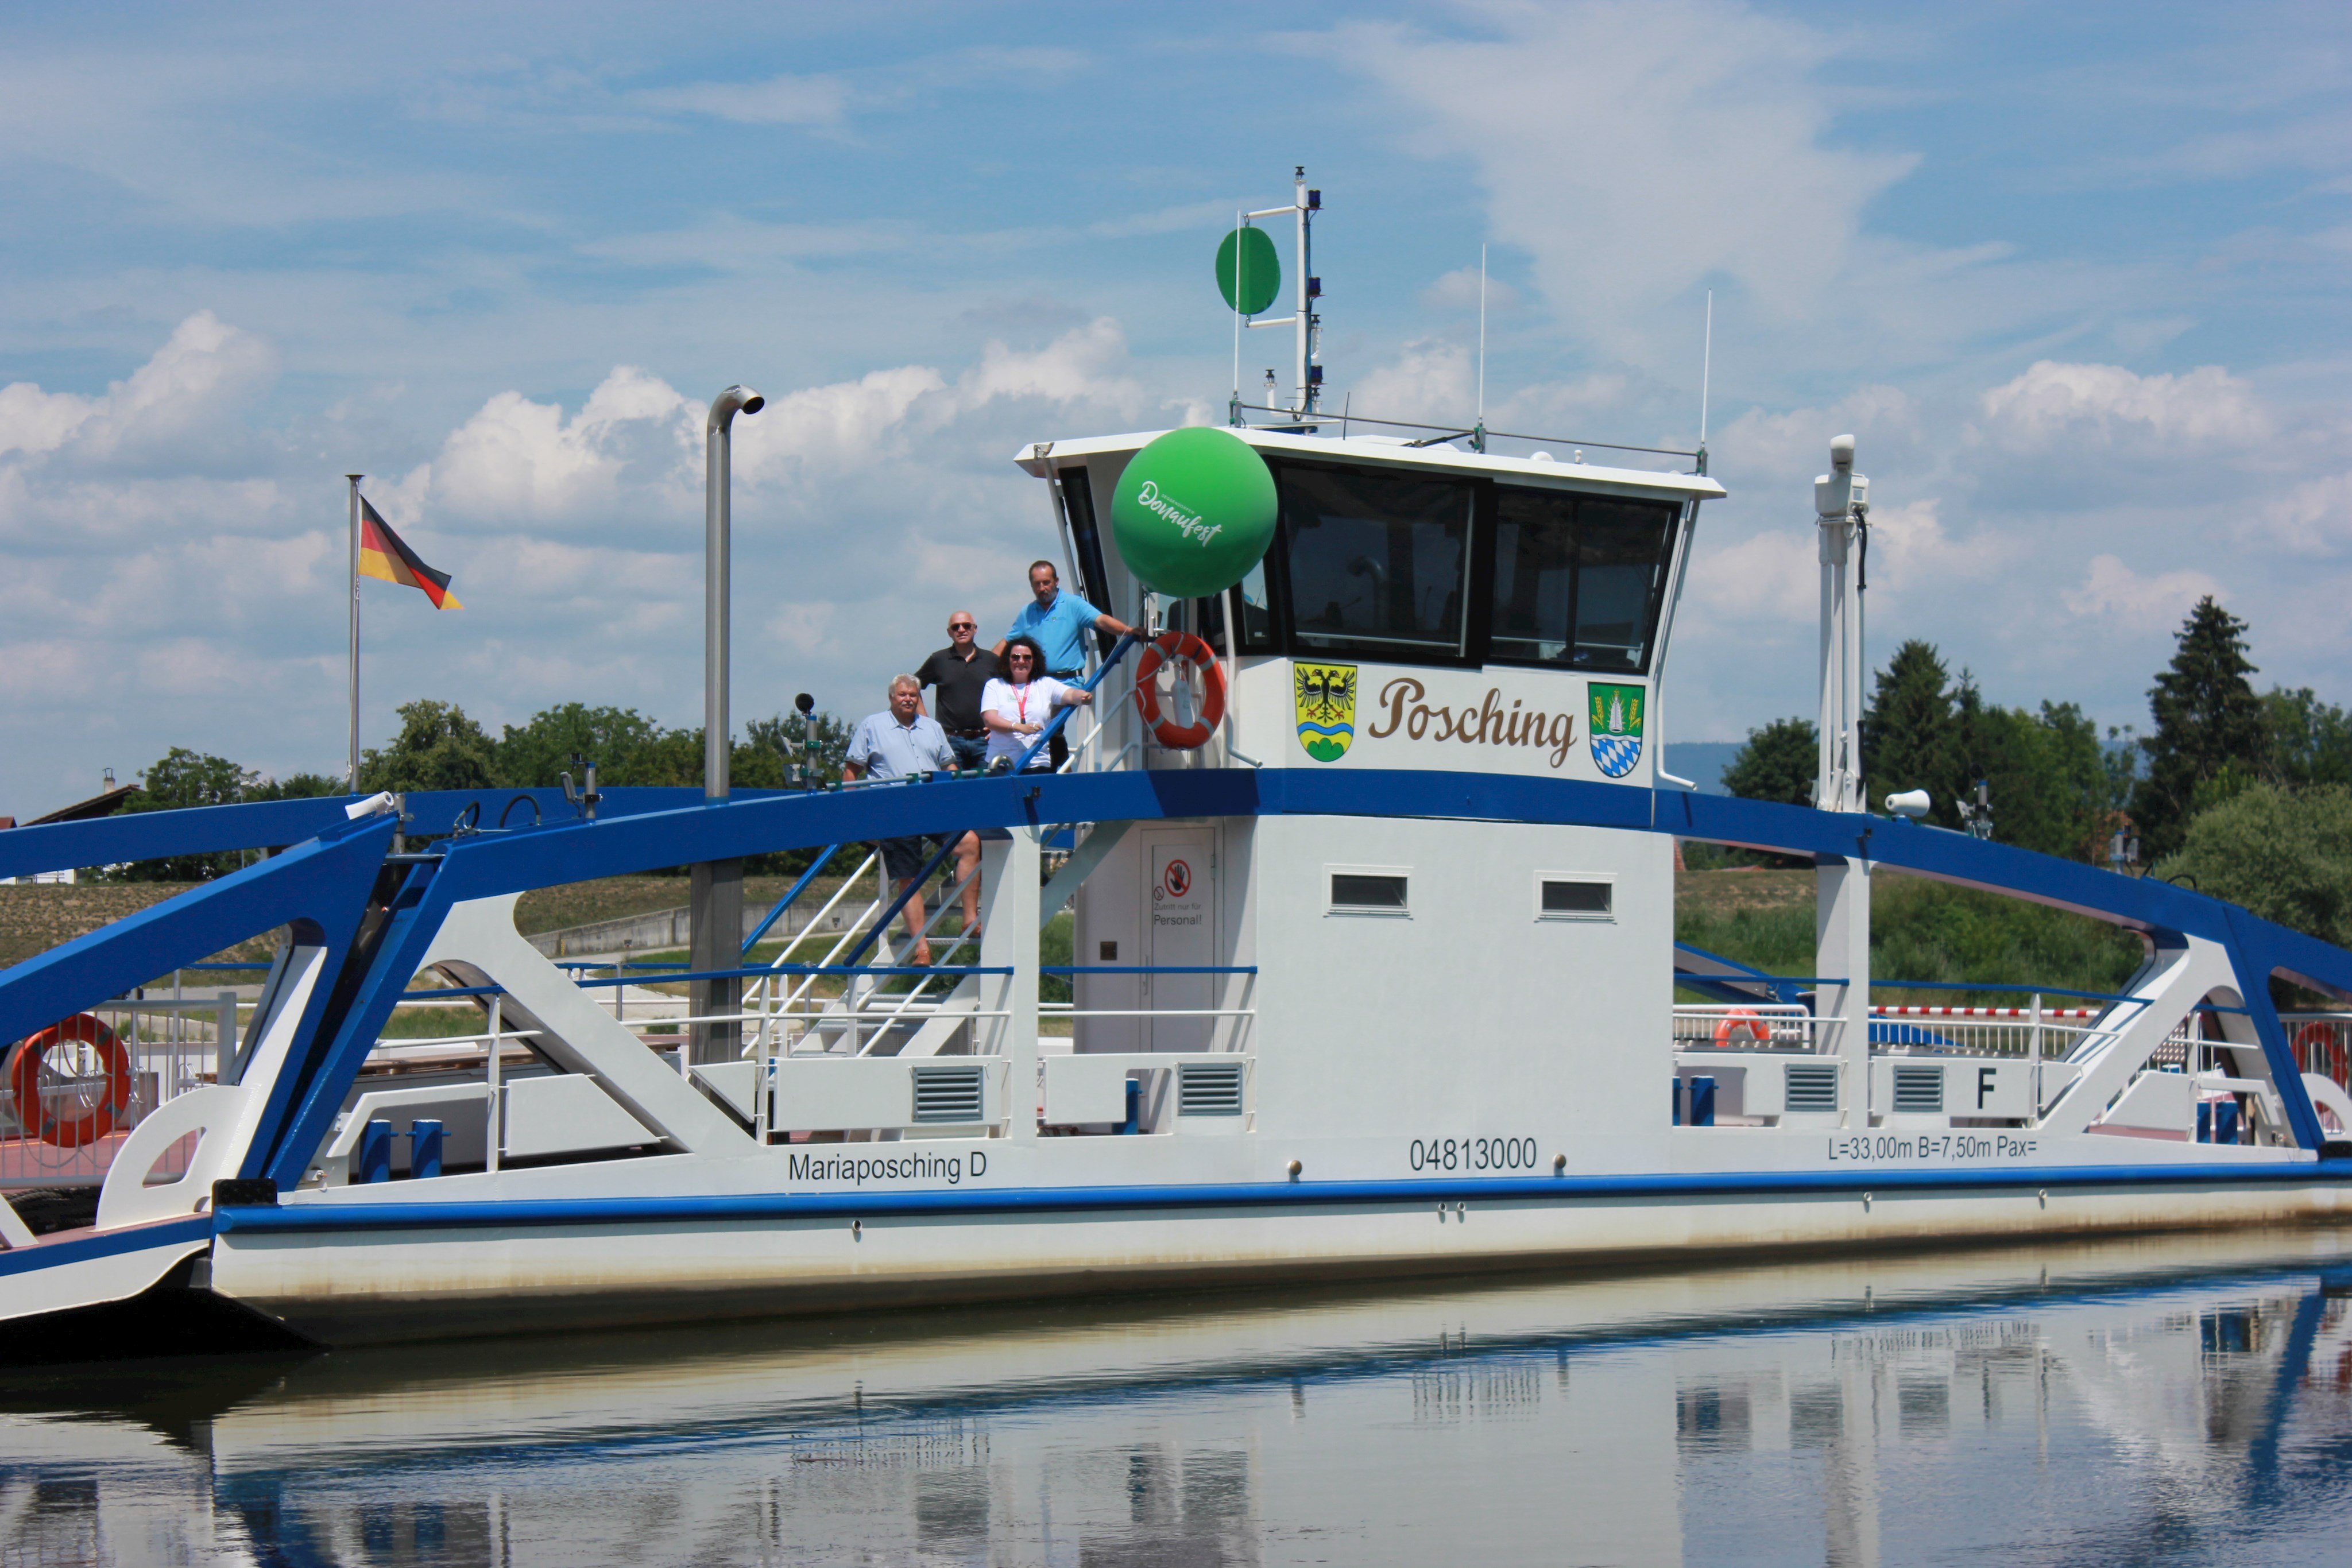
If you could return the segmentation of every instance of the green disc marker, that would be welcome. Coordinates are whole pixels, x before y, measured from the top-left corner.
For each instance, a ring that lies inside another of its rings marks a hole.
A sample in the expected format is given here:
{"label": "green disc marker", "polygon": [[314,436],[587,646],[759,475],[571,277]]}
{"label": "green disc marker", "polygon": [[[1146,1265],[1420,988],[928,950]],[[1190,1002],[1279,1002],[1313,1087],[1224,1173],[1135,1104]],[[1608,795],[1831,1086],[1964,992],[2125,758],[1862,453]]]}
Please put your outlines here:
{"label": "green disc marker", "polygon": [[1228,234],[1220,245],[1215,264],[1220,290],[1228,307],[1244,315],[1255,315],[1271,307],[1280,289],[1281,271],[1274,242],[1265,230],[1245,225]]}
{"label": "green disc marker", "polygon": [[1141,582],[1168,596],[1192,598],[1214,594],[1237,582],[1263,558],[1273,538],[1278,506],[1275,484],[1266,465],[1251,445],[1223,429],[1202,426],[1175,430],[1152,440],[1129,461],[1115,489],[1111,510],[1112,532],[1118,554]]}

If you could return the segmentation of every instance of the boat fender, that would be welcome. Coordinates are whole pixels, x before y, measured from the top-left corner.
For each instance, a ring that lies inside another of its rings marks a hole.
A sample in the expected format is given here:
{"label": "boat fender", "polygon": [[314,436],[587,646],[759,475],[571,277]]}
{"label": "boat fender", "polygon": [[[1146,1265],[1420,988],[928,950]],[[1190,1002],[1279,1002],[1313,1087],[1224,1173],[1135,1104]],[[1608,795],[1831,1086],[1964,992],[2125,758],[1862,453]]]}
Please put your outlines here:
{"label": "boat fender", "polygon": [[[91,1013],[79,1013],[30,1037],[17,1051],[9,1076],[20,1122],[42,1141],[60,1148],[74,1148],[100,1141],[115,1130],[117,1117],[129,1107],[131,1090],[131,1067],[128,1051],[110,1028]],[[75,1119],[60,1118],[41,1093],[43,1062],[48,1051],[68,1041],[93,1046],[105,1064],[105,1091],[97,1104]]]}
{"label": "boat fender", "polygon": [[[1222,722],[1226,700],[1224,674],[1213,651],[1201,637],[1171,630],[1148,643],[1136,672],[1135,702],[1145,724],[1150,727],[1160,747],[1169,749],[1192,749],[1205,744]],[[1163,665],[1174,665],[1177,674],[1177,693],[1169,714],[1162,715],[1156,677]],[[1189,713],[1191,683],[1196,673],[1201,680],[1202,697],[1198,713]]]}
{"label": "boat fender", "polygon": [[1750,1009],[1735,1008],[1719,1021],[1715,1030],[1714,1040],[1717,1047],[1730,1046],[1744,1034],[1747,1039],[1759,1045],[1769,1042],[1769,1031],[1759,1015]]}

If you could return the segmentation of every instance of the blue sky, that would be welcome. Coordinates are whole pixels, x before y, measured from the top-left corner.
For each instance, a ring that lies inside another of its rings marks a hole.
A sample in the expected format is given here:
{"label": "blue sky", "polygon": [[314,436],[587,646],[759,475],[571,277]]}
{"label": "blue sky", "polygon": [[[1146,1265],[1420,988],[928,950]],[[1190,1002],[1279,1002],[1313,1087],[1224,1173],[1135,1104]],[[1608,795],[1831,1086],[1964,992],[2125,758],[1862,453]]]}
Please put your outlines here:
{"label": "blue sky", "polygon": [[[2074,699],[2107,723],[2137,723],[2179,616],[2205,591],[2249,619],[2263,675],[2351,701],[2352,415],[2352,15],[2340,6],[1362,5],[1347,8],[857,5],[628,9],[578,5],[352,9],[264,5],[11,9],[0,27],[0,813],[37,814],[182,744],[277,772],[339,766],[343,737],[342,471],[366,470],[369,493],[468,605],[437,617],[415,593],[369,582],[366,737],[381,742],[398,702],[439,696],[495,725],[575,698],[692,724],[699,716],[699,405],[733,380],[770,395],[738,443],[737,715],[776,712],[797,688],[854,714],[933,644],[951,607],[1001,627],[1049,535],[1044,497],[1008,460],[1020,442],[1166,425],[1222,412],[1232,348],[1208,263],[1233,206],[1282,202],[1296,162],[1326,193],[1318,239],[1332,396],[1369,413],[1459,419],[1472,398],[1478,246],[1492,256],[1489,422],[1568,436],[1683,446],[1696,434],[1702,299],[1717,291],[1712,466],[1733,494],[1705,517],[1669,715],[1685,738],[1722,738],[1811,705],[1814,606],[1807,484],[1832,434],[1854,430],[1877,502],[1872,640],[1929,636],[2001,702]],[[1275,333],[1251,345],[1249,371],[1281,361]]]}

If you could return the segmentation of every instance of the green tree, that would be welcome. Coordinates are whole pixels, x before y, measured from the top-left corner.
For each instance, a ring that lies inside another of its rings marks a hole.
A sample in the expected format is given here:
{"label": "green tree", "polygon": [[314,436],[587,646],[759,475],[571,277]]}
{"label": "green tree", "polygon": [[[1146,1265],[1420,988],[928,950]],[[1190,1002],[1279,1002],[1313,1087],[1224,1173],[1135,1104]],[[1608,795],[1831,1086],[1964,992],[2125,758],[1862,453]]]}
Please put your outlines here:
{"label": "green tree", "polygon": [[317,798],[348,793],[347,787],[341,779],[310,772],[296,772],[282,779],[265,779],[257,788],[248,791],[246,798],[248,801]]}
{"label": "green tree", "polygon": [[[798,713],[750,721],[735,751],[737,768],[751,766],[747,752],[778,760],[777,784],[780,788],[790,776],[782,769],[813,760],[815,783],[822,785],[838,779],[845,758],[852,727],[847,721],[822,710],[810,715],[806,727]],[[802,749],[804,736],[812,727],[816,745],[814,759],[803,759]]]}
{"label": "green tree", "polygon": [[[174,747],[141,774],[141,787],[120,810],[122,814],[192,809],[238,803],[263,782],[259,774],[224,758]],[[237,869],[249,857],[237,852],[179,855],[110,867],[100,874],[107,881],[188,883],[208,881]]]}
{"label": "green tree", "polygon": [[2257,671],[2245,654],[2245,625],[2208,596],[2200,601],[2176,635],[2177,652],[2149,694],[2154,732],[2139,741],[2148,758],[2148,773],[2134,795],[2133,810],[2151,860],[2179,848],[2191,816],[2256,782],[2273,777],[2266,709],[2247,678]]}
{"label": "green tree", "polygon": [[358,783],[363,792],[388,790],[406,792],[495,787],[494,744],[478,725],[455,705],[423,699],[396,708],[403,728],[388,747],[362,753]]}
{"label": "green tree", "polygon": [[2254,914],[2339,946],[2352,946],[2352,789],[2331,784],[2297,791],[2255,782],[2232,798],[2200,813],[2188,824],[2179,848],[2157,864],[2155,875],[2191,880],[2199,891],[2239,904]]}
{"label": "green tree", "polygon": [[643,752],[658,744],[664,733],[659,726],[633,709],[587,706],[575,701],[541,711],[522,727],[507,726],[495,744],[492,768],[496,783],[504,788],[542,788],[555,785],[562,771],[579,773],[571,761],[574,754],[597,762],[600,785],[635,785],[648,781],[640,777]]}
{"label": "green tree", "polygon": [[[268,779],[229,759],[175,747],[141,775],[141,787],[120,810],[123,814],[179,810],[342,793],[341,782],[316,774],[296,773],[282,781]],[[206,854],[186,854],[119,865],[95,873],[99,879],[116,882],[205,882],[227,873],[252,861],[253,852],[223,852]]]}
{"label": "green tree", "polygon": [[1933,800],[1929,820],[1948,828],[1960,826],[1957,798],[1967,786],[1958,759],[1958,737],[1954,697],[1945,666],[1933,644],[1916,639],[1904,642],[1876,677],[1873,698],[1862,722],[1863,768],[1869,805],[1877,806],[1887,794],[1926,788]]}
{"label": "green tree", "polygon": [[1742,747],[1722,771],[1721,780],[1728,793],[1740,798],[1810,806],[1813,800],[1819,768],[1817,730],[1813,721],[1800,716],[1775,720],[1759,729],[1751,729]]}
{"label": "green tree", "polygon": [[2343,708],[2321,702],[2309,687],[2292,690],[2274,688],[2263,697],[2276,767],[2282,781],[2292,786],[2352,784],[2352,718]]}
{"label": "green tree", "polygon": [[1975,780],[1987,783],[1996,841],[2063,857],[2095,861],[2103,858],[2116,798],[2097,727],[2075,705],[2043,703],[2038,712],[1984,704],[1972,680],[1963,672],[1956,702],[1956,781],[1972,800]]}

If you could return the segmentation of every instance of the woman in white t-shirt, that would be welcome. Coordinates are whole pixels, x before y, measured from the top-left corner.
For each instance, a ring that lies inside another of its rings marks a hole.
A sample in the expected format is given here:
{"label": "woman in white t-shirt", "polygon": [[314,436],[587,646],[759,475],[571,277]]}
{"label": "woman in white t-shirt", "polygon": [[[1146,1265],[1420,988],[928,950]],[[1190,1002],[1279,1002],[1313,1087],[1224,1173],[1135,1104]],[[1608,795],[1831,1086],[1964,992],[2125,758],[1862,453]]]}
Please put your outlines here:
{"label": "woman in white t-shirt", "polygon": [[[1009,639],[1000,658],[1002,676],[987,681],[982,698],[982,720],[988,732],[987,767],[993,772],[1010,768],[1033,744],[1057,707],[1083,706],[1091,702],[1091,693],[1040,673],[1045,660],[1038,643],[1025,635]],[[1032,771],[1046,769],[1049,761],[1042,749],[1029,767]]]}

